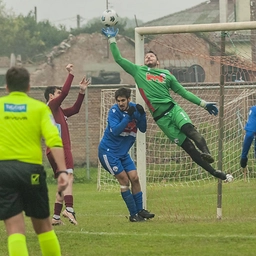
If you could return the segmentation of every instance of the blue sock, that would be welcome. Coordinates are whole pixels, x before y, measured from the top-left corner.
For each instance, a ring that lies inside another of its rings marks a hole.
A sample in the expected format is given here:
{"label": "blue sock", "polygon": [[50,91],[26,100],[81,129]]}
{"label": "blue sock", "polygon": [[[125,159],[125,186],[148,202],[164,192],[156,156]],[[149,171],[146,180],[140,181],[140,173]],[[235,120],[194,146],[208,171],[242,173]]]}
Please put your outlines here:
{"label": "blue sock", "polygon": [[137,192],[139,193],[133,195],[133,196],[136,206],[138,212],[142,210],[143,208],[143,199],[142,194],[143,196],[142,190],[141,192]]}
{"label": "blue sock", "polygon": [[128,190],[124,192],[121,192],[122,197],[125,202],[131,216],[135,215],[136,213],[137,215],[137,210],[135,202],[133,196],[130,191],[131,190]]}

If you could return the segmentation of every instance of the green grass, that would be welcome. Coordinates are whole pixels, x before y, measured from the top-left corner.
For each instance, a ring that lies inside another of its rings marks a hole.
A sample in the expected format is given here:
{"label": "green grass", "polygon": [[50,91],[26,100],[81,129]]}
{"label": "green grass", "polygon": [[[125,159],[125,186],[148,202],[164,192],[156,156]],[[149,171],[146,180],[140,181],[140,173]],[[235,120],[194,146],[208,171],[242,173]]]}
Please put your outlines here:
{"label": "green grass", "polygon": [[[241,181],[236,181],[231,184],[223,184],[223,196],[222,200],[223,214],[222,220],[216,220],[217,184],[208,184],[204,186],[168,186],[164,187],[150,186],[147,191],[147,208],[156,214],[155,219],[142,223],[131,223],[127,220],[128,212],[118,190],[112,191],[97,191],[96,182],[96,170],[92,170],[90,180],[86,180],[86,170],[78,169],[74,189],[75,209],[77,213],[78,226],[73,226],[64,219],[65,226],[54,227],[60,242],[63,256],[77,256],[81,255],[100,256],[125,256],[178,255],[182,256],[205,255],[246,256],[255,255],[256,223],[255,185],[256,181],[252,179],[248,183]],[[27,231],[27,240],[30,256],[41,256],[36,235],[34,233],[29,219],[26,217]],[[0,225],[0,256],[7,256],[6,234],[4,228],[3,221]],[[52,208],[55,195],[56,184],[49,171],[48,181],[49,185],[49,194]]]}

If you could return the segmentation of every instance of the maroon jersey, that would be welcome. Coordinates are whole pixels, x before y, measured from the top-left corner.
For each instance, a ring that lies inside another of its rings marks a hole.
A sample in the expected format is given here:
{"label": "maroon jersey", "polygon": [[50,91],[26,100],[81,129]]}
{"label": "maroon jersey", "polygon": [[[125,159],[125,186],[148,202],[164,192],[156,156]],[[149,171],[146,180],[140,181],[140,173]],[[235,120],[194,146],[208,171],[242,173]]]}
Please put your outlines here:
{"label": "maroon jersey", "polygon": [[[84,94],[78,94],[78,97],[76,101],[73,106],[68,108],[63,109],[62,110],[61,105],[63,101],[67,96],[69,92],[74,76],[71,74],[69,74],[63,87],[60,95],[54,99],[49,102],[48,106],[49,106],[51,110],[56,123],[59,129],[63,144],[64,151],[65,150],[71,151],[71,144],[69,131],[67,122],[67,118],[79,112],[80,109],[84,98]],[[46,153],[48,154],[50,150],[49,151],[48,147]]]}

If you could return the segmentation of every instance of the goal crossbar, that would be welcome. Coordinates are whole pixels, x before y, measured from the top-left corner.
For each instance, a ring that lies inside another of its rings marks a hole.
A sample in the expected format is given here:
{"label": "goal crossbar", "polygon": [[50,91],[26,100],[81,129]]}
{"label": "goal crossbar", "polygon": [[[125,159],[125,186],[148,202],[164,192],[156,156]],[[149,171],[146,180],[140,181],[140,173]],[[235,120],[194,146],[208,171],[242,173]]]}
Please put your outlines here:
{"label": "goal crossbar", "polygon": [[200,24],[183,25],[165,26],[143,27],[139,27],[135,28],[135,34],[137,33],[140,35],[145,35],[162,34],[179,33],[183,33],[204,32],[223,31],[227,30],[231,31],[240,30],[245,30],[256,29],[256,21],[252,21],[248,22],[238,22],[222,23]]}

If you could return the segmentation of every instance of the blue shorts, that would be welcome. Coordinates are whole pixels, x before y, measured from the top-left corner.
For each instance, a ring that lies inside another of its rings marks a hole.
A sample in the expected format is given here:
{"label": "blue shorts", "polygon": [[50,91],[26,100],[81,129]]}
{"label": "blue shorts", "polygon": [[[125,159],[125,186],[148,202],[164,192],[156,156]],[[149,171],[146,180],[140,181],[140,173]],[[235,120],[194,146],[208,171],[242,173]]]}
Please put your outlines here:
{"label": "blue shorts", "polygon": [[134,162],[128,153],[125,155],[121,157],[117,157],[114,155],[109,153],[108,151],[99,149],[98,153],[98,157],[103,168],[111,174],[114,175],[116,175],[122,172],[123,171],[128,172],[134,170],[136,170],[136,167]]}

